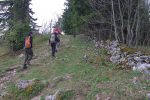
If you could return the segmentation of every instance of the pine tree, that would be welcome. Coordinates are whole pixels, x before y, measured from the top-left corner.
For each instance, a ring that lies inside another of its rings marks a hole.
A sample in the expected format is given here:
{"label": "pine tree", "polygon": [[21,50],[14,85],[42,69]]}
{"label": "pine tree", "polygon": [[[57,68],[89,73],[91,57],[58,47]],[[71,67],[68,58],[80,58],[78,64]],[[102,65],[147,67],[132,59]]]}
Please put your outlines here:
{"label": "pine tree", "polygon": [[[0,4],[3,5],[3,9],[4,7],[6,8],[6,12],[5,12],[1,15],[5,16],[1,18],[1,23],[3,23],[3,26],[0,27],[2,27],[6,26],[8,29],[8,30],[5,35],[7,40],[8,40],[8,42],[13,49],[14,47],[16,51],[17,50],[23,48],[23,44],[24,38],[26,34],[24,33],[30,33],[28,32],[33,31],[35,30],[37,26],[35,22],[37,20],[32,17],[32,16],[34,13],[30,7],[31,1],[32,0],[9,0],[5,1],[1,1]],[[12,45],[13,42],[13,47]],[[15,43],[15,48],[14,46]]]}

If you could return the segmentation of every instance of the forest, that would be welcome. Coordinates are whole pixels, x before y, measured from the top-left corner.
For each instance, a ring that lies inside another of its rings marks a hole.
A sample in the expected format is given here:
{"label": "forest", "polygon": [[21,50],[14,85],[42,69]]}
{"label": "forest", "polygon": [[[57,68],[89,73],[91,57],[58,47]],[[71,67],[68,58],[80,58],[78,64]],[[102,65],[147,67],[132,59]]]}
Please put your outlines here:
{"label": "forest", "polygon": [[[150,35],[150,19],[149,21],[150,15],[149,13],[150,9],[149,0],[85,0],[67,0],[64,5],[66,6],[63,13],[62,18],[61,26],[63,30],[66,34],[78,35],[79,34],[84,34],[91,37],[96,37],[98,41],[102,39],[103,40],[116,40],[120,42],[121,43],[126,44],[130,47],[145,46],[149,46],[150,44],[150,39],[149,41]],[[22,48],[22,44],[25,33],[29,31],[34,31],[38,30],[38,26],[35,21],[38,19],[31,17],[34,13],[30,7],[31,3],[31,0],[6,0],[4,1],[0,1],[1,12],[0,13],[0,31],[4,33],[5,33],[5,37],[9,47],[13,48],[17,50]],[[14,48],[14,44],[16,45],[15,48]]]}
{"label": "forest", "polygon": [[[63,3],[65,7],[62,16],[58,16],[56,21],[50,19],[50,22],[46,22],[42,27],[36,23],[39,19],[33,17],[34,13],[32,6],[32,0],[0,0],[0,100],[150,100],[150,4],[149,0],[67,0]],[[47,7],[45,12],[49,13]],[[41,0],[44,3],[49,1]],[[38,29],[44,30],[41,33]],[[56,30],[51,32],[52,28]],[[25,44],[29,43],[29,47]],[[46,17],[46,15],[40,15]],[[55,40],[57,35],[57,41]],[[37,0],[37,2],[41,1]],[[55,0],[48,0],[53,1]]]}
{"label": "forest", "polygon": [[63,15],[63,17],[62,26],[65,32],[65,33],[77,35],[78,34],[84,34],[93,37],[97,37],[97,40],[108,40],[108,39],[112,40],[116,40],[120,42],[121,43],[126,44],[130,47],[145,46],[149,46],[150,44],[150,39],[149,41],[150,35],[150,19],[149,21],[150,16],[149,11],[150,11],[149,0],[67,0],[66,4],[65,2],[66,8]]}

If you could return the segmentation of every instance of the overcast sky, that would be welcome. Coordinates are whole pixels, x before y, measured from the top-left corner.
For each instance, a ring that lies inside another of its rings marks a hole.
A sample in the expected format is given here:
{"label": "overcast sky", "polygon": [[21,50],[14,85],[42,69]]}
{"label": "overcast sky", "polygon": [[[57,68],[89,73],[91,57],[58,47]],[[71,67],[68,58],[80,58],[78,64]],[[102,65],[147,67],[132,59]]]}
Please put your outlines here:
{"label": "overcast sky", "polygon": [[64,4],[65,0],[32,0],[31,4],[32,3],[31,7],[34,12],[35,12],[34,17],[35,18],[39,19],[37,21],[38,25],[42,25],[47,22],[49,23],[51,19],[52,19],[56,20],[56,16],[58,15],[62,15],[64,7]]}

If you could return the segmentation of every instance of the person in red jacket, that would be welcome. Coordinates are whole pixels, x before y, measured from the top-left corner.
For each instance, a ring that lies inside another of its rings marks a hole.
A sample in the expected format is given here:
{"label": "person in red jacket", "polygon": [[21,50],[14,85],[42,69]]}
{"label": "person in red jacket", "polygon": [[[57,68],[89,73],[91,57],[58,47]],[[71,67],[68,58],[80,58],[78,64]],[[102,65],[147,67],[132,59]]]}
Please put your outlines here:
{"label": "person in red jacket", "polygon": [[53,33],[57,34],[55,35],[60,35],[61,33],[61,31],[59,27],[55,27],[53,30]]}
{"label": "person in red jacket", "polygon": [[53,33],[55,34],[56,46],[56,53],[60,44],[60,40],[59,35],[61,35],[61,29],[60,28],[56,26],[55,28],[54,26]]}

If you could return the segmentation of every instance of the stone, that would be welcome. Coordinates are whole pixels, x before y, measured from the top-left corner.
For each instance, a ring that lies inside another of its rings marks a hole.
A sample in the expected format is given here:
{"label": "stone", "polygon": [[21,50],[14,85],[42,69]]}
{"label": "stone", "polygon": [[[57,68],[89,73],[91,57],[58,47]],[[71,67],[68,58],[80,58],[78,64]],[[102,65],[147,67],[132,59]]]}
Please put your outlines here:
{"label": "stone", "polygon": [[56,83],[58,83],[65,80],[65,78],[61,76],[57,76],[59,77],[56,77],[52,80]]}
{"label": "stone", "polygon": [[54,95],[55,99],[56,100],[61,100],[61,96],[64,92],[64,90],[63,89],[59,89],[59,91],[58,89]]}
{"label": "stone", "polygon": [[88,60],[88,56],[86,54],[83,56],[83,59],[86,63]]}
{"label": "stone", "polygon": [[138,82],[138,78],[136,77],[134,77],[132,82],[134,83],[132,84],[137,84]]}
{"label": "stone", "polygon": [[147,93],[146,95],[147,99],[150,99],[150,93]]}
{"label": "stone", "polygon": [[142,62],[142,59],[139,57],[135,57],[134,60],[138,62]]}
{"label": "stone", "polygon": [[45,100],[61,100],[61,95],[63,94],[64,90],[60,89],[56,91],[54,95],[50,95],[45,97]]}
{"label": "stone", "polygon": [[99,43],[97,41],[95,44],[96,49],[97,48],[99,47]]}
{"label": "stone", "polygon": [[110,99],[112,98],[108,97],[104,100],[112,100]]}
{"label": "stone", "polygon": [[142,59],[146,59],[150,57],[144,55],[139,57]]}
{"label": "stone", "polygon": [[112,61],[119,60],[120,59],[120,55],[115,55],[117,56],[113,56],[109,59]]}
{"label": "stone", "polygon": [[140,63],[142,64],[138,63],[137,65],[133,67],[134,72],[136,70],[137,71],[144,72],[148,74],[149,73],[148,68],[150,68],[150,64],[144,63]]}
{"label": "stone", "polygon": [[140,51],[136,52],[135,53],[135,54],[140,55],[142,55],[142,52]]}
{"label": "stone", "polygon": [[150,63],[150,57],[148,57],[145,61],[146,63]]}
{"label": "stone", "polygon": [[17,84],[17,86],[19,90],[23,90],[30,86],[32,86],[34,84],[34,80],[20,80]]}
{"label": "stone", "polygon": [[37,96],[31,99],[32,100],[41,100],[41,96]]}
{"label": "stone", "polygon": [[137,64],[133,61],[129,61],[125,64],[131,66],[135,66]]}
{"label": "stone", "polygon": [[72,79],[72,75],[70,74],[66,74],[64,78],[65,80],[69,80]]}
{"label": "stone", "polygon": [[4,91],[1,93],[0,93],[0,100],[1,100],[1,98],[3,98],[10,95],[8,92]]}
{"label": "stone", "polygon": [[98,94],[94,97],[96,97],[96,100],[100,100],[100,96]]}
{"label": "stone", "polygon": [[50,96],[46,96],[45,99],[46,100],[55,100],[55,99],[54,95],[48,95]]}
{"label": "stone", "polygon": [[125,62],[127,60],[125,58],[121,58],[120,61],[121,62]]}
{"label": "stone", "polygon": [[123,55],[126,56],[127,56],[127,52],[124,52]]}
{"label": "stone", "polygon": [[24,57],[24,54],[21,54],[17,57],[22,58]]}

